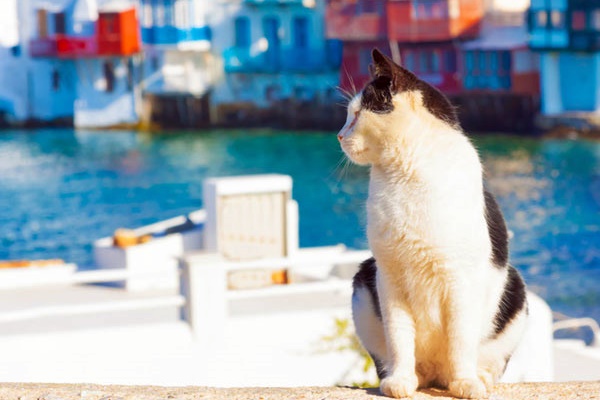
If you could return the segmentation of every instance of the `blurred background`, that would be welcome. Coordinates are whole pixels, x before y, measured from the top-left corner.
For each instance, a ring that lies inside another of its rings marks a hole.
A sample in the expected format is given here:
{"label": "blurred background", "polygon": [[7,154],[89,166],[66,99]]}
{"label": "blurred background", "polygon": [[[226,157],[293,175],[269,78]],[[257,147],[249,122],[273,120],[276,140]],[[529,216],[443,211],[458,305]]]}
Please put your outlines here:
{"label": "blurred background", "polygon": [[[207,355],[163,345],[150,360],[143,345],[133,353],[126,352],[149,324],[179,321],[179,312],[171,302],[160,313],[132,310],[107,317],[107,303],[179,294],[178,285],[131,292],[126,285],[85,285],[89,291],[72,290],[77,278],[65,278],[66,289],[46,288],[48,279],[38,277],[41,266],[74,266],[74,270],[57,270],[56,275],[129,268],[129,250],[149,247],[171,233],[181,233],[185,227],[142,228],[183,215],[201,227],[189,214],[207,206],[203,183],[210,177],[274,173],[289,175],[294,182],[290,196],[298,203],[298,248],[344,245],[348,249],[367,250],[365,206],[369,170],[347,164],[334,135],[345,121],[344,103],[368,81],[371,50],[376,47],[449,95],[484,162],[488,185],[497,196],[511,231],[511,257],[532,290],[551,306],[555,320],[589,317],[600,321],[600,89],[600,1],[484,0],[0,0],[0,280],[7,273],[0,294],[0,345],[8,356],[0,369],[9,380],[227,385],[223,376],[198,366]],[[280,363],[268,342],[246,358],[261,360],[252,374],[246,368],[233,372],[232,385],[268,384],[279,385],[349,383],[348,375],[323,374],[310,363],[341,362],[330,354],[344,353],[344,365],[362,365],[353,345],[327,346],[329,353],[280,345],[293,354],[311,354],[300,363],[291,356],[285,359],[321,375],[294,380],[287,369],[271,370]],[[296,309],[304,301],[283,296],[293,307],[278,312],[305,322],[304,342],[347,340],[348,304],[322,302],[336,312],[311,319]],[[274,302],[267,295],[239,312],[238,327]],[[221,362],[225,371],[234,361],[233,352],[254,346],[230,334],[233,345]],[[147,375],[110,370],[113,360],[152,369]],[[593,343],[593,329],[585,328],[556,334]],[[123,252],[121,261],[103,259],[100,238],[109,238],[109,248]],[[48,367],[60,356],[49,348],[77,347],[59,369]],[[124,228],[135,242],[128,251],[117,244],[116,231]],[[181,332],[164,329],[160,343],[191,340]],[[36,355],[23,356],[25,339],[46,360],[34,367]],[[265,319],[262,323],[275,330],[288,322]],[[90,343],[111,337],[90,357]],[[89,301],[89,311],[61,308]],[[56,330],[52,340],[37,333]],[[554,378],[574,378],[562,370]],[[190,373],[196,367],[208,375]]]}

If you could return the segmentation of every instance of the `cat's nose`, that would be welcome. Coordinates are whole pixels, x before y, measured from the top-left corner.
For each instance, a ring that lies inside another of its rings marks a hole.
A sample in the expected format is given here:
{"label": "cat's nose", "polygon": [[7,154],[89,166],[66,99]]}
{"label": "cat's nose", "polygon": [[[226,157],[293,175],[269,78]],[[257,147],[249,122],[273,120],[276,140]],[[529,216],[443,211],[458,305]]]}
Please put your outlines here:
{"label": "cat's nose", "polygon": [[341,142],[343,138],[343,135],[340,133],[339,132],[337,136],[338,140],[339,141]]}

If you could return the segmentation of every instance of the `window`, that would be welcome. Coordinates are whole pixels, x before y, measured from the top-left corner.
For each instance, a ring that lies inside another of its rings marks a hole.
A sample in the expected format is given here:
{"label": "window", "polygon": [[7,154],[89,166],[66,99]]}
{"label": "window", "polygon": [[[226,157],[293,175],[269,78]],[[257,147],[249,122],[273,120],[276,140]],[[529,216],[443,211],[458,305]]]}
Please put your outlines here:
{"label": "window", "polygon": [[478,53],[477,51],[478,63],[478,68],[481,74],[482,73],[488,70],[488,53],[480,51]]}
{"label": "window", "polygon": [[535,13],[535,27],[538,28],[544,28],[547,26],[548,22],[548,12],[544,10],[540,10]]}
{"label": "window", "polygon": [[106,34],[111,34],[118,33],[117,27],[117,23],[116,18],[118,17],[114,14],[105,14],[102,18],[103,33]]}
{"label": "window", "polygon": [[582,30],[586,29],[586,15],[584,11],[573,11],[571,17],[571,28],[574,30]]}
{"label": "window", "polygon": [[507,72],[507,73],[511,71],[511,53],[508,51],[501,51],[500,54],[501,61],[500,70],[503,71]]}
{"label": "window", "polygon": [[248,17],[237,17],[235,20],[235,47],[248,48],[250,47],[250,22]]}
{"label": "window", "polygon": [[143,27],[151,27],[153,24],[153,14],[151,0],[142,0],[142,10],[141,23]]}
{"label": "window", "polygon": [[41,38],[46,38],[48,35],[48,29],[47,10],[43,9],[38,9],[36,13],[37,24],[38,28],[38,37]]}
{"label": "window", "polygon": [[356,3],[356,14],[371,13],[383,14],[383,10],[385,5],[383,1],[379,0],[358,0]]}
{"label": "window", "polygon": [[58,91],[60,88],[60,75],[57,69],[53,69],[51,77],[53,91]]}
{"label": "window", "polygon": [[106,61],[103,65],[103,70],[105,81],[105,85],[106,92],[113,92],[115,83],[115,78],[114,67],[111,61]]}
{"label": "window", "polygon": [[155,1],[154,6],[154,22],[155,26],[159,27],[163,27],[165,24],[165,6],[163,2],[161,1]]}
{"label": "window", "polygon": [[475,65],[474,56],[474,52],[472,51],[467,51],[465,54],[465,63],[467,71],[467,72],[472,73],[474,70]]}
{"label": "window", "polygon": [[415,65],[415,56],[413,51],[409,50],[405,51],[403,63],[405,67],[406,68],[412,71],[414,71],[416,66]]}
{"label": "window", "polygon": [[457,70],[456,53],[452,50],[446,50],[444,53],[444,58],[445,68],[447,72],[456,72]]}
{"label": "window", "polygon": [[591,28],[597,31],[600,31],[600,9],[595,9],[591,14],[591,18],[590,22]]}
{"label": "window", "polygon": [[304,49],[308,48],[309,34],[308,23],[308,19],[305,17],[295,17],[293,21],[293,46],[296,48],[300,48]]}
{"label": "window", "polygon": [[127,62],[127,86],[128,90],[132,90],[134,87],[134,66],[133,59],[129,58]]}
{"label": "window", "polygon": [[413,0],[412,7],[413,19],[418,20],[440,19],[449,18],[449,6],[447,1],[435,0]]}
{"label": "window", "polygon": [[190,22],[192,15],[189,8],[190,4],[189,4],[188,0],[175,0],[174,9],[174,18],[175,26],[179,29],[188,29],[190,26]]}
{"label": "window", "polygon": [[434,52],[425,50],[420,52],[419,57],[419,71],[423,73],[427,73],[438,72],[434,70],[436,61],[434,59],[435,57]]}
{"label": "window", "polygon": [[565,27],[565,16],[563,12],[558,10],[552,10],[550,14],[550,19],[552,28],[556,29],[560,29]]}
{"label": "window", "polygon": [[164,25],[169,26],[174,26],[174,0],[164,0]]}
{"label": "window", "polygon": [[55,33],[58,34],[65,34],[66,32],[66,21],[65,14],[64,12],[61,12],[54,14],[55,29]]}
{"label": "window", "polygon": [[431,54],[431,68],[432,72],[437,73],[439,73],[441,71],[440,64],[440,59],[439,55],[437,51],[433,51]]}

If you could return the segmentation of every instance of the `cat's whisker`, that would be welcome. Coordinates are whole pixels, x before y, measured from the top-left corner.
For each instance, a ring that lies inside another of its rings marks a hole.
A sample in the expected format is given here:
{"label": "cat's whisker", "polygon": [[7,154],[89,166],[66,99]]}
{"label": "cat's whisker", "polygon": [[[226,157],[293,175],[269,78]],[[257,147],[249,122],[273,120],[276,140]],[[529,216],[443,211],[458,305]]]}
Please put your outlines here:
{"label": "cat's whisker", "polygon": [[356,88],[356,86],[354,80],[352,76],[347,69],[345,65],[344,67],[344,72],[351,86],[352,91],[348,93],[350,94],[350,99],[354,98],[358,92]]}
{"label": "cat's whisker", "polygon": [[340,86],[336,86],[337,91],[341,93],[345,101],[347,102],[343,105],[345,106],[351,101],[354,96],[347,90]]}
{"label": "cat's whisker", "polygon": [[341,177],[340,172],[341,171],[343,170],[344,166],[344,162],[348,160],[347,159],[345,155],[343,153],[342,155],[333,168],[329,176],[331,177],[332,176],[335,174],[337,177]]}

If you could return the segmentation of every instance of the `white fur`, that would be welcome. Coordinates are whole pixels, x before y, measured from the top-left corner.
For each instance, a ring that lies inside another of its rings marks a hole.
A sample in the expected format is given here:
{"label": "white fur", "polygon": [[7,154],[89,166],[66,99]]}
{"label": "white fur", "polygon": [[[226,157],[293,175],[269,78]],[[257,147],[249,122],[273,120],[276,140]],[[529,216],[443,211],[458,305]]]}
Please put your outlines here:
{"label": "white fur", "polygon": [[360,107],[360,94],[349,104],[347,122],[338,135],[342,149],[353,162],[371,166],[369,196],[367,204],[369,244],[377,263],[377,287],[384,327],[373,314],[368,292],[357,293],[353,306],[357,332],[367,350],[385,362],[387,375],[381,382],[381,391],[388,396],[399,397],[411,396],[417,388],[434,384],[446,387],[457,397],[474,398],[484,397],[501,375],[507,358],[514,350],[524,328],[525,312],[521,312],[495,340],[489,340],[495,329],[493,323],[506,280],[507,270],[492,266],[490,241],[485,220],[481,165],[477,152],[462,132],[430,114],[423,105],[420,92],[404,92],[393,96],[394,111],[386,114],[376,114]]}

